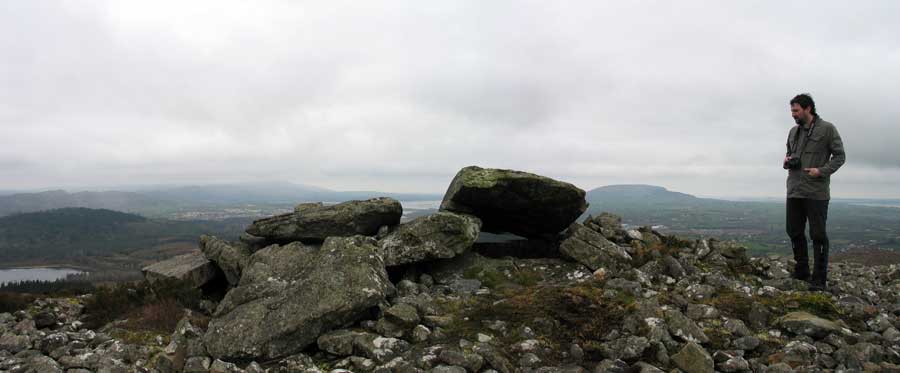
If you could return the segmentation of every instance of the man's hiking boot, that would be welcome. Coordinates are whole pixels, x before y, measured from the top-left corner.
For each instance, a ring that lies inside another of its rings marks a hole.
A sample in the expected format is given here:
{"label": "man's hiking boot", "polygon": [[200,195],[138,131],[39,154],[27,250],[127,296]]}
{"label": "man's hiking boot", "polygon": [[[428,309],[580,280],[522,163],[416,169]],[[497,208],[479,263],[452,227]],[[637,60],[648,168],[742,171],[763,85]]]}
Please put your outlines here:
{"label": "man's hiking boot", "polygon": [[805,281],[810,281],[810,277],[809,273],[801,273],[793,272],[791,276],[794,279]]}
{"label": "man's hiking boot", "polygon": [[792,278],[799,280],[806,281],[810,281],[810,275],[808,267],[800,264],[795,266],[794,270],[791,275]]}
{"label": "man's hiking boot", "polygon": [[809,281],[810,286],[809,287],[810,291],[827,291],[827,287],[826,283],[827,283],[825,276],[818,274],[814,274]]}

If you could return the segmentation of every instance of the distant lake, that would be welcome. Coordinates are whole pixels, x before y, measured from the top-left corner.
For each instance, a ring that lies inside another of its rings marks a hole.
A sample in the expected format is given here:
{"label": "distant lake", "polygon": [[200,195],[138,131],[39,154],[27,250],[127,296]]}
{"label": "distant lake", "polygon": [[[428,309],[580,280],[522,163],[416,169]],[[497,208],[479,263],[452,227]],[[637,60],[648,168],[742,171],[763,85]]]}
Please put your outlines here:
{"label": "distant lake", "polygon": [[0,269],[0,285],[9,282],[14,282],[26,280],[36,280],[49,281],[64,278],[69,274],[81,273],[83,271],[67,268],[14,268],[10,269]]}

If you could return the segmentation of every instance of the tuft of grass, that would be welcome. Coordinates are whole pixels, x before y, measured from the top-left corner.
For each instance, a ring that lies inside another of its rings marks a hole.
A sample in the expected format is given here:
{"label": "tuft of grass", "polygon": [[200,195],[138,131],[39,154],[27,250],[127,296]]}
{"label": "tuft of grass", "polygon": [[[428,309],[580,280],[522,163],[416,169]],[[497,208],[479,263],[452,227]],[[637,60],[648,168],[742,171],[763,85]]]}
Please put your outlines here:
{"label": "tuft of grass", "polygon": [[805,311],[823,318],[835,319],[843,317],[844,313],[838,308],[829,295],[818,293],[811,293],[799,292],[790,294],[783,294],[776,297],[768,298],[763,298],[759,300],[761,303],[780,311],[785,314],[792,309]]}
{"label": "tuft of grass", "polygon": [[531,269],[523,269],[515,268],[507,274],[496,267],[490,266],[476,265],[466,269],[463,274],[464,278],[479,280],[486,287],[492,289],[498,289],[504,285],[511,284],[522,286],[533,286],[542,280],[541,274]]}
{"label": "tuft of grass", "polygon": [[732,318],[738,318],[745,322],[749,322],[749,315],[754,299],[745,294],[729,290],[720,292],[716,295],[701,302],[713,306],[725,315]]}
{"label": "tuft of grass", "polygon": [[157,331],[149,330],[136,330],[121,328],[116,328],[110,331],[110,336],[116,339],[123,341],[123,343],[144,346],[157,346],[157,337],[161,337],[164,345],[168,344],[170,341],[170,335],[166,333],[161,333]]}
{"label": "tuft of grass", "polygon": [[185,312],[184,308],[176,301],[170,298],[166,298],[156,302],[145,304],[128,315],[128,321],[125,325],[133,330],[157,331],[163,333],[169,333],[175,329],[179,320],[184,316]]}
{"label": "tuft of grass", "polygon": [[37,297],[33,295],[7,292],[0,292],[0,313],[6,312],[10,313],[28,308],[34,301]]}
{"label": "tuft of grass", "polygon": [[201,291],[182,281],[170,280],[166,281],[158,281],[151,285],[145,282],[135,284],[125,283],[112,286],[104,286],[98,287],[94,294],[85,303],[85,323],[88,328],[97,329],[113,321],[125,318],[143,320],[132,326],[138,328],[159,328],[170,325],[174,328],[171,319],[176,317],[175,324],[183,314],[182,308],[199,309],[199,300],[203,298]]}

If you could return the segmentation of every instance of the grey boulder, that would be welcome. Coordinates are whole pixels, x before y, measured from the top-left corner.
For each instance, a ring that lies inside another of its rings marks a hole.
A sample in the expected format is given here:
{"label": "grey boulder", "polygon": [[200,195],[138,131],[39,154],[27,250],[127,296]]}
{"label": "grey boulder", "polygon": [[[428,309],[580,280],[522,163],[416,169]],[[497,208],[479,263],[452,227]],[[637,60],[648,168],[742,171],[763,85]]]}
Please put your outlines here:
{"label": "grey boulder", "polygon": [[483,221],[482,230],[494,233],[506,232],[529,238],[540,238],[557,234],[566,228],[586,210],[585,192],[571,184],[538,175],[520,171],[497,169],[487,169],[474,166],[470,166],[460,170],[453,179],[441,203],[440,210],[475,215]]}
{"label": "grey boulder", "polygon": [[361,201],[349,201],[333,205],[325,205],[321,203],[306,203],[297,206],[294,212],[275,216],[254,221],[246,230],[248,234],[279,243],[286,243],[296,241],[320,243],[328,237],[341,237],[357,235],[374,236],[382,226],[391,226],[399,224],[402,214],[402,207],[399,201],[391,198],[382,197]]}
{"label": "grey boulder", "polygon": [[625,249],[610,241],[601,234],[578,223],[573,223],[566,232],[566,237],[560,245],[559,250],[563,256],[580,263],[594,271],[600,268],[605,268],[614,272],[630,268],[632,259]]}
{"label": "grey boulder", "polygon": [[233,285],[236,285],[240,279],[242,270],[249,258],[251,253],[245,246],[239,245],[232,245],[225,241],[212,236],[202,235],[200,238],[200,248],[206,257],[217,265],[225,275],[228,282]]}
{"label": "grey boulder", "polygon": [[451,258],[468,250],[479,236],[481,221],[473,216],[444,212],[438,212],[431,215],[417,218],[407,223],[402,224],[379,241],[380,250],[387,266],[393,266],[430,260]]}
{"label": "grey boulder", "polygon": [[688,342],[678,353],[672,356],[672,359],[679,368],[688,373],[714,373],[714,361],[707,351],[702,347],[696,343],[692,342]]}
{"label": "grey boulder", "polygon": [[195,251],[190,253],[174,257],[151,265],[143,268],[142,272],[146,280],[151,283],[161,280],[170,279],[184,281],[194,287],[198,288],[211,281],[218,275],[216,266],[211,262],[199,251]]}
{"label": "grey boulder", "polygon": [[298,242],[283,246],[273,245],[253,254],[243,271],[239,286],[228,292],[216,311],[204,338],[209,354],[222,360],[253,359],[275,359],[296,353],[316,342],[317,337],[323,333],[352,323],[369,315],[373,308],[395,292],[386,272],[382,258],[377,254],[374,239],[360,236],[327,238],[321,247],[308,247]]}

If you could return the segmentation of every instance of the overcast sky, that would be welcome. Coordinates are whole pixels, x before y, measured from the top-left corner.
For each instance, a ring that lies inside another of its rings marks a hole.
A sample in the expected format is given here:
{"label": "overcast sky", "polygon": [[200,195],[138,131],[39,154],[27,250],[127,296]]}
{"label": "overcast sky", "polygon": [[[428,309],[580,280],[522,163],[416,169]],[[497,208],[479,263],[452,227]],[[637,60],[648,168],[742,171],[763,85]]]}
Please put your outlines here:
{"label": "overcast sky", "polygon": [[832,177],[832,197],[900,197],[900,67],[900,1],[779,2],[599,1],[369,1],[27,1],[5,1],[0,9],[0,190],[284,180],[341,190],[373,190],[442,193],[457,170],[468,165],[526,170],[570,182],[586,190],[608,184],[645,183],[702,196],[783,196],[785,174],[781,164],[791,120],[788,102],[798,92],[812,92],[821,116],[837,125],[847,150],[847,164]]}

